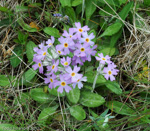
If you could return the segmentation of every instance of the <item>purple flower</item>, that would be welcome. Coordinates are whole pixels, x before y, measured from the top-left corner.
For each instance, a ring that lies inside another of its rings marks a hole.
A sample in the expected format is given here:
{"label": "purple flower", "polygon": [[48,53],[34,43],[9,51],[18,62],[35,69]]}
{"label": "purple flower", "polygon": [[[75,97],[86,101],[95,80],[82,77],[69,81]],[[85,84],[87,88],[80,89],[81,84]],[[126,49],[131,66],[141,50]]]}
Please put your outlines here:
{"label": "purple flower", "polygon": [[81,23],[79,22],[75,22],[76,29],[75,27],[74,30],[77,34],[76,33],[78,40],[80,38],[82,33],[88,31],[89,30],[88,26],[81,27]]}
{"label": "purple flower", "polygon": [[60,47],[58,46],[56,46],[56,52],[60,55],[64,55],[64,53]]}
{"label": "purple flower", "polygon": [[57,67],[59,63],[59,60],[58,60],[55,62],[54,58],[52,61],[52,66],[47,66],[47,71],[49,71],[51,72],[45,75],[50,75],[55,72],[56,73],[58,69],[58,67]]}
{"label": "purple flower", "polygon": [[83,86],[82,81],[86,82],[87,81],[87,77],[85,76],[86,77],[81,77],[83,78],[76,80],[78,81],[72,84],[73,88],[75,88],[78,83],[78,87],[80,90]]}
{"label": "purple flower", "polygon": [[83,65],[83,61],[84,63],[87,59],[87,57],[81,57],[73,56],[72,61],[72,65],[77,65],[78,64]]}
{"label": "purple flower", "polygon": [[75,51],[74,50],[74,55],[79,57],[83,57],[87,56],[88,52],[89,54],[90,49],[90,45],[86,43],[82,44],[84,45],[80,44],[76,44],[76,48],[77,47]]}
{"label": "purple flower", "polygon": [[39,60],[35,60],[36,64],[35,64],[31,67],[35,70],[39,68],[39,72],[42,74],[43,74],[43,66],[41,61]]}
{"label": "purple flower", "polygon": [[61,60],[61,64],[65,67],[69,66],[71,62],[71,58],[67,56],[66,60],[64,56]]}
{"label": "purple flower", "polygon": [[36,57],[38,60],[44,60],[45,57],[47,53],[47,48],[44,48],[44,50],[39,49],[37,54]]}
{"label": "purple flower", "polygon": [[97,51],[95,50],[97,47],[97,45],[95,45],[91,48],[90,49],[87,55],[87,60],[90,61],[91,61],[91,56],[95,56],[95,55]]}
{"label": "purple flower", "polygon": [[107,54],[104,58],[103,53],[101,53],[97,55],[100,57],[97,57],[96,55],[96,60],[100,61],[101,64],[109,63],[108,64],[112,62],[110,60],[111,56],[110,58]]}
{"label": "purple flower", "polygon": [[59,38],[59,42],[62,43],[56,46],[56,50],[60,49],[58,50],[63,51],[64,55],[71,53],[70,52],[69,48],[72,48],[70,47],[74,45],[73,41],[72,41],[67,38],[61,38],[63,37]]}
{"label": "purple flower", "polygon": [[69,86],[67,85],[70,84],[70,80],[65,80],[63,75],[59,75],[60,79],[61,80],[57,82],[56,81],[55,86],[59,86],[58,90],[57,91],[61,93],[63,92],[63,90],[64,88],[66,92],[68,92],[73,89]]}
{"label": "purple flower", "polygon": [[82,37],[79,41],[82,43],[89,43],[92,47],[94,44],[93,40],[92,42],[91,40],[95,37],[93,33],[92,32],[89,36],[87,33],[87,32],[83,32],[85,33],[82,33],[83,39]]}
{"label": "purple flower", "polygon": [[105,75],[104,76],[108,81],[109,77],[111,81],[115,80],[114,74],[115,75],[117,75],[117,70],[115,70],[110,67],[104,67],[103,73],[104,71]]}
{"label": "purple flower", "polygon": [[74,35],[74,31],[75,33],[74,28],[69,28],[69,34],[65,29],[64,32],[62,35],[63,36],[67,37],[65,38],[70,38],[70,40],[78,39],[76,37],[76,35]]}
{"label": "purple flower", "polygon": [[51,75],[53,76],[47,76],[47,78],[44,78],[46,84],[49,83],[50,83],[49,85],[49,89],[50,87],[51,89],[56,87],[55,84],[55,83],[59,81],[56,80],[56,75],[54,74]]}
{"label": "purple flower", "polygon": [[82,74],[78,74],[78,73],[80,69],[80,67],[75,66],[73,71],[70,66],[68,67],[65,69],[67,72],[64,76],[66,80],[67,78],[67,80],[71,78],[71,82],[77,82],[77,80],[82,78]]}
{"label": "purple flower", "polygon": [[53,36],[52,35],[50,40],[49,38],[47,42],[46,40],[46,44],[49,46],[47,47],[51,47],[53,44],[55,40]]}

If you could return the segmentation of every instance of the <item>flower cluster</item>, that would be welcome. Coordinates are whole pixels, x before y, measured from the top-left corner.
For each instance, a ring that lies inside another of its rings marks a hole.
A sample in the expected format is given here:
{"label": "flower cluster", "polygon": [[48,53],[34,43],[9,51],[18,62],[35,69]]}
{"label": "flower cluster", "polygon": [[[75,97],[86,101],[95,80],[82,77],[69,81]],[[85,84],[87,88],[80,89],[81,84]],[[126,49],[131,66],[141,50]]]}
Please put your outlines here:
{"label": "flower cluster", "polygon": [[93,33],[89,34],[88,33],[87,31],[91,30],[86,26],[81,27],[81,26],[80,22],[76,22],[74,28],[69,28],[69,32],[65,30],[60,38],[58,38],[59,43],[55,47],[54,45],[55,39],[53,36],[45,42],[42,42],[38,47],[34,48],[35,53],[34,56],[33,61],[36,63],[33,65],[33,69],[35,70],[39,68],[39,73],[44,73],[44,65],[47,69],[45,74],[46,78],[44,78],[46,84],[49,84],[49,88],[54,88],[58,87],[57,91],[62,93],[64,89],[67,93],[68,92],[77,86],[80,90],[83,86],[82,82],[88,81],[87,80],[87,78],[83,76],[84,75],[80,73],[80,66],[86,61],[91,61],[91,56],[95,56],[96,51],[95,50],[97,47],[92,40],[96,37],[94,35]]}
{"label": "flower cluster", "polygon": [[[115,77],[114,76],[118,74],[119,70],[115,68],[117,67],[110,59],[112,58],[107,55],[104,57],[104,56],[101,52],[100,55],[99,53],[97,57],[96,55],[96,60],[99,61],[99,67],[97,69],[98,73],[104,75],[104,76],[108,81],[109,77],[111,81],[115,80]],[[104,66],[108,65],[107,66],[107,67]]]}

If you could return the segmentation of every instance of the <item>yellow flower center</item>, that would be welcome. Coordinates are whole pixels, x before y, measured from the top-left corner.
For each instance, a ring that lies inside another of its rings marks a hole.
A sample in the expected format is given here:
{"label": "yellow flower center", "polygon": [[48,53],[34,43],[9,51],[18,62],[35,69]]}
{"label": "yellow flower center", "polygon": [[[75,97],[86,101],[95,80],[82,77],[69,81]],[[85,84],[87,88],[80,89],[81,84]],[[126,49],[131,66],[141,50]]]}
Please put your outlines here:
{"label": "yellow flower center", "polygon": [[75,76],[75,73],[73,72],[72,71],[71,76]]}
{"label": "yellow flower center", "polygon": [[64,66],[65,64],[67,67],[68,63],[69,62],[64,62]]}
{"label": "yellow flower center", "polygon": [[50,81],[53,82],[53,79],[50,78]]}
{"label": "yellow flower center", "polygon": [[86,50],[83,48],[80,49],[82,53],[84,51]]}
{"label": "yellow flower center", "polygon": [[89,42],[89,39],[87,38],[84,40],[87,42]]}
{"label": "yellow flower center", "polygon": [[103,58],[101,59],[105,61],[107,59]]}
{"label": "yellow flower center", "polygon": [[58,51],[59,54],[61,54],[61,51]]}
{"label": "yellow flower center", "polygon": [[52,43],[48,44],[51,45],[52,45]]}
{"label": "yellow flower center", "polygon": [[61,82],[61,85],[64,86],[67,84],[65,82]]}
{"label": "yellow flower center", "polygon": [[65,42],[64,47],[68,47],[68,43],[66,43]]}
{"label": "yellow flower center", "polygon": [[84,31],[80,28],[79,31],[80,32]]}
{"label": "yellow flower center", "polygon": [[46,52],[44,52],[43,54],[45,57],[46,53]]}
{"label": "yellow flower center", "polygon": [[71,34],[70,37],[71,38],[72,38]]}
{"label": "yellow flower center", "polygon": [[55,65],[53,65],[52,68],[53,70],[55,67]]}
{"label": "yellow flower center", "polygon": [[113,73],[110,71],[108,71],[108,74],[111,75]]}
{"label": "yellow flower center", "polygon": [[81,80],[79,79],[76,81],[79,82]]}
{"label": "yellow flower center", "polygon": [[41,67],[41,63],[38,63],[38,66]]}

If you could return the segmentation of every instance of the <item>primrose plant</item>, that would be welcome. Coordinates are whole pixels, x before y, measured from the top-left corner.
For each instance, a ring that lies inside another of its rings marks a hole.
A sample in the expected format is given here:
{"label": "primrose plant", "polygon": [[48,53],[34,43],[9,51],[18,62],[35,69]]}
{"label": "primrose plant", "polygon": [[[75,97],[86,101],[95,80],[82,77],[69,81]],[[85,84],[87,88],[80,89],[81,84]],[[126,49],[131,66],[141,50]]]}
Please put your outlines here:
{"label": "primrose plant", "polygon": [[[83,86],[82,82],[86,82],[87,81],[87,77],[82,74],[81,70],[80,70],[85,61],[91,61],[91,56],[95,56],[96,52],[97,45],[92,41],[95,37],[93,33],[89,34],[87,33],[90,29],[86,26],[81,27],[81,23],[80,22],[76,22],[74,28],[69,28],[69,31],[64,30],[63,35],[59,38],[58,39],[59,43],[57,43],[55,47],[55,39],[53,36],[45,42],[42,42],[39,46],[34,48],[34,52],[35,52],[33,60],[36,63],[32,66],[34,70],[39,69],[39,73],[43,74],[47,77],[45,79],[44,77],[45,83],[45,84],[49,84],[49,88],[54,88],[58,87],[57,91],[61,93],[62,93],[64,89],[67,93],[68,92],[77,86],[80,90]],[[109,77],[111,81],[115,80],[114,74],[115,75],[117,75],[118,71],[115,64],[111,61],[109,56],[108,55],[104,57],[102,53],[98,54],[98,58],[96,55],[96,60],[99,61],[99,66],[97,69],[97,74],[95,78],[95,80],[93,84],[93,88],[94,90],[97,77],[100,74],[104,75],[104,76],[108,81]],[[48,69],[45,72],[44,69]]]}

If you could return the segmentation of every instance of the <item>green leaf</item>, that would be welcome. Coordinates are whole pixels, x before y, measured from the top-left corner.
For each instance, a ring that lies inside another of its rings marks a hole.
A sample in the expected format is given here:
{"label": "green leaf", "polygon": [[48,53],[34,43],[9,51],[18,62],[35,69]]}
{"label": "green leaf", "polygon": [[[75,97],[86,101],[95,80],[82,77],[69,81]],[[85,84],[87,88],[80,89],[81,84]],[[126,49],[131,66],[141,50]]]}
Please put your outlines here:
{"label": "green leaf", "polygon": [[122,94],[122,89],[121,89],[119,84],[115,81],[110,82],[112,81],[107,81],[105,84],[107,88],[113,92],[118,95]]}
{"label": "green leaf", "polygon": [[24,22],[22,18],[21,18],[17,20],[18,24],[25,30],[29,32],[37,32],[37,29],[36,28],[32,28],[27,24]]}
{"label": "green leaf", "polygon": [[0,6],[0,11],[5,12],[7,12],[9,10],[5,7]]}
{"label": "green leaf", "polygon": [[[10,58],[10,62],[13,68],[14,67],[14,68],[17,67],[21,63],[21,60],[20,59],[23,59],[23,54],[22,54],[23,53],[22,46],[17,46],[15,47],[14,52],[16,53],[11,56],[11,58]],[[19,59],[19,58],[21,58]]]}
{"label": "green leaf", "polygon": [[105,102],[105,99],[101,96],[97,94],[87,91],[82,91],[81,93],[81,97],[79,101],[83,106],[90,107],[97,107],[101,105]]}
{"label": "green leaf", "polygon": [[0,131],[8,131],[6,130],[11,131],[20,131],[22,130],[18,127],[14,125],[10,124],[0,124]]}
{"label": "green leaf", "polygon": [[[4,86],[2,87],[9,86],[11,83],[13,85],[14,84],[13,81],[15,78],[15,77],[3,75],[0,75],[0,86]],[[16,83],[17,83],[17,82],[16,81]]]}
{"label": "green leaf", "polygon": [[69,16],[69,19],[70,17],[73,23],[76,22],[76,15],[74,9],[71,7],[65,7],[65,14]]}
{"label": "green leaf", "polygon": [[[86,24],[88,24],[88,22],[89,22],[90,18],[96,9],[96,6],[94,5],[95,4],[97,3],[97,0],[87,0],[85,1],[85,15],[86,15]],[[93,3],[95,3],[93,4]]]}
{"label": "green leaf", "polygon": [[71,4],[71,0],[60,0],[60,2],[63,8],[65,6],[69,6],[70,8]]}
{"label": "green leaf", "polygon": [[108,108],[116,113],[124,115],[134,115],[135,113],[135,111],[133,110],[125,104],[122,103],[117,101],[110,101],[106,103],[106,105]]}
{"label": "green leaf", "polygon": [[80,120],[84,120],[86,117],[86,113],[81,106],[77,105],[75,106],[73,106],[69,108],[71,114],[75,119]]}
{"label": "green leaf", "polygon": [[144,0],[144,5],[149,6],[150,6],[150,0]]}
{"label": "green leaf", "polygon": [[66,94],[68,101],[74,104],[75,104],[79,101],[80,95],[80,89],[77,87],[73,89],[68,93],[66,93]]}
{"label": "green leaf", "polygon": [[12,20],[8,18],[1,20],[0,23],[0,27],[3,26],[9,26],[7,25],[11,24]]}
{"label": "green leaf", "polygon": [[[130,2],[125,6],[123,6],[125,7],[121,10],[122,11],[117,14],[122,18],[120,19],[125,20],[128,15],[128,14],[132,8],[134,4],[134,2],[132,1]],[[117,18],[116,22],[120,22],[119,18],[118,20]]]}
{"label": "green leaf", "polygon": [[15,11],[18,12],[27,12],[28,10],[28,6],[23,6],[17,5]]}
{"label": "green leaf", "polygon": [[100,2],[104,4],[106,4],[106,2],[111,6],[116,7],[114,6],[119,6],[118,0],[97,0]]}
{"label": "green leaf", "polygon": [[[96,72],[92,71],[85,73],[85,76],[87,76],[87,81],[88,83],[92,83],[93,84],[96,74]],[[106,80],[103,75],[99,75],[97,79],[96,84],[101,84],[106,82]]]}
{"label": "green leaf", "polygon": [[30,82],[34,77],[36,75],[37,71],[35,71],[31,68],[32,69],[29,69],[24,73],[21,81],[19,82],[22,83],[24,84],[22,85],[26,85],[26,83]]}
{"label": "green leaf", "polygon": [[66,93],[65,92],[64,90],[63,93],[61,93],[57,91],[58,87],[54,88],[50,89],[52,88],[47,87],[47,88],[49,92],[49,94],[53,95],[54,96],[58,96],[56,97],[60,96],[58,97],[64,97]]}
{"label": "green leaf", "polygon": [[[119,11],[119,15],[123,21],[124,20],[125,20],[130,10],[132,9],[133,5],[133,1],[130,2],[125,6],[124,7],[121,11],[120,13]],[[110,43],[110,47],[114,47],[116,43],[120,37],[122,33],[122,29],[120,29],[120,31],[111,37]],[[117,22],[121,22],[123,24],[118,18],[116,21]]]}
{"label": "green leaf", "polygon": [[76,6],[82,4],[82,0],[75,0],[72,2],[72,6]]}
{"label": "green leaf", "polygon": [[56,112],[56,110],[58,107],[58,105],[55,105],[57,106],[45,108],[40,114],[38,118],[38,123],[42,124],[46,122],[45,121],[49,118],[48,117],[52,115]]}
{"label": "green leaf", "polygon": [[20,31],[18,31],[18,38],[21,43],[23,40],[24,34]]}
{"label": "green leaf", "polygon": [[105,57],[107,55],[111,56],[115,54],[116,48],[113,48],[107,47],[103,49],[102,50],[97,52],[96,54],[98,57],[98,53],[103,53]]}
{"label": "green leaf", "polygon": [[26,44],[26,54],[29,62],[32,62],[33,60],[33,56],[35,53],[33,49],[35,48],[33,47],[37,47],[34,42],[30,41]]}
{"label": "green leaf", "polygon": [[49,27],[45,27],[44,30],[45,33],[52,36],[57,37],[57,38],[60,37],[59,32],[60,31],[55,28]]}
{"label": "green leaf", "polygon": [[30,91],[30,95],[32,98],[34,100],[40,103],[48,103],[53,101],[56,97],[53,96],[49,94],[44,92],[43,89],[44,88],[34,88],[36,89],[31,89]]}
{"label": "green leaf", "polygon": [[116,22],[118,23],[115,23],[109,26],[103,33],[100,37],[107,36],[111,36],[115,34],[116,33],[121,29],[122,25],[120,22]]}
{"label": "green leaf", "polygon": [[128,1],[126,0],[118,0],[120,4],[121,5],[126,3]]}

